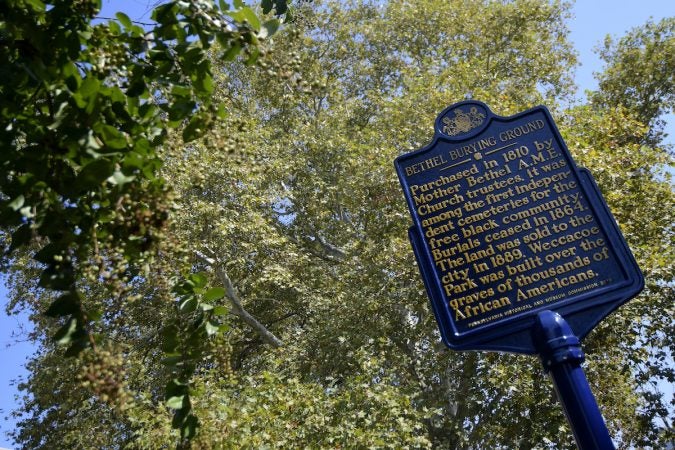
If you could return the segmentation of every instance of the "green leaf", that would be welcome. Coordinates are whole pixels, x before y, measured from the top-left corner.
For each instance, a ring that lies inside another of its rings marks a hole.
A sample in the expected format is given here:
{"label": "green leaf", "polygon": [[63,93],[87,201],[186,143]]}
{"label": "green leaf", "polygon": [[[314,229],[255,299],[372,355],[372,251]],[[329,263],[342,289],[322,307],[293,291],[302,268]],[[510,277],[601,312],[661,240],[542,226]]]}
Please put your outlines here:
{"label": "green leaf", "polygon": [[47,264],[54,262],[54,256],[59,254],[63,252],[64,248],[64,244],[60,242],[52,242],[42,247],[32,258],[39,262]]}
{"label": "green leaf", "polygon": [[181,312],[185,313],[189,313],[195,311],[199,305],[199,302],[197,298],[193,296],[190,296],[182,301],[180,304],[179,308]]}
{"label": "green leaf", "polygon": [[212,321],[207,321],[205,325],[205,328],[208,336],[211,336],[218,333],[220,331],[220,327],[219,324],[211,322]]}
{"label": "green leaf", "polygon": [[72,268],[63,267],[56,269],[54,265],[50,265],[42,271],[38,285],[41,287],[64,291],[71,289],[74,282],[75,282],[72,270]]}
{"label": "green leaf", "polygon": [[179,354],[175,355],[167,356],[160,361],[165,365],[169,367],[173,367],[179,365],[179,363],[183,360],[183,356]]}
{"label": "green leaf", "polygon": [[126,95],[130,97],[137,97],[143,94],[146,90],[146,75],[142,69],[142,66],[138,65],[133,68],[132,73],[129,80]]}
{"label": "green leaf", "polygon": [[15,230],[12,234],[11,245],[8,252],[10,253],[14,250],[26,244],[31,240],[33,232],[31,226],[28,224],[24,224]]}
{"label": "green leaf", "polygon": [[183,131],[182,135],[184,142],[189,142],[194,140],[200,137],[204,134],[206,126],[206,122],[203,116],[198,114],[192,117],[187,125]]}
{"label": "green leaf", "polygon": [[260,51],[258,47],[254,47],[251,51],[250,55],[249,56],[244,63],[249,66],[255,64],[256,60],[257,61],[260,54]]}
{"label": "green leaf", "polygon": [[224,288],[220,287],[214,287],[210,289],[203,295],[203,297],[204,301],[208,302],[212,302],[216,300],[222,299],[225,295],[226,294],[226,290]]}
{"label": "green leaf", "polygon": [[181,85],[177,85],[179,84],[172,86],[171,94],[178,97],[190,97],[192,94],[192,90],[189,86]]}
{"label": "green leaf", "polygon": [[120,34],[121,30],[121,29],[118,23],[111,19],[108,23],[108,29],[113,36],[118,35]]}
{"label": "green leaf", "polygon": [[78,90],[79,83],[81,82],[81,78],[77,68],[72,62],[70,62],[65,64],[62,68],[62,73],[68,88],[72,93]]}
{"label": "green leaf", "polygon": [[288,9],[288,4],[287,0],[275,0],[276,15],[282,15],[286,13]]}
{"label": "green leaf", "polygon": [[73,338],[72,343],[68,349],[64,352],[64,356],[69,357],[75,357],[85,349],[88,347],[89,343],[87,340],[83,339],[84,333],[80,330],[74,334]]}
{"label": "green leaf", "polygon": [[45,11],[45,5],[42,1],[38,0],[26,0],[27,3],[37,12],[41,12]]}
{"label": "green leaf", "polygon": [[115,15],[120,22],[124,27],[128,29],[132,27],[132,22],[128,16],[122,12],[117,12]]}
{"label": "green leaf", "polygon": [[80,299],[77,293],[69,292],[57,298],[44,314],[50,317],[56,317],[74,314],[79,310],[80,304]]}
{"label": "green leaf", "polygon": [[146,90],[146,82],[142,79],[132,79],[129,84],[126,94],[131,97],[137,97],[143,94]]}
{"label": "green leaf", "polygon": [[73,342],[66,350],[63,354],[66,358],[71,358],[76,356],[80,354],[83,350],[89,346],[89,342],[84,339],[83,340],[80,332],[74,334],[79,336],[77,338],[73,337]]}
{"label": "green leaf", "polygon": [[104,143],[109,147],[116,150],[123,149],[127,147],[127,140],[124,134],[118,130],[114,127],[106,124],[98,124],[94,129],[100,136]]}
{"label": "green leaf", "polygon": [[87,320],[96,322],[96,321],[100,320],[103,314],[101,310],[99,309],[87,309],[89,310],[85,311],[85,315]]}
{"label": "green leaf", "polygon": [[252,9],[248,7],[243,6],[238,9],[234,11],[227,13],[236,21],[242,23],[247,22],[255,31],[259,31],[261,26],[260,20]]}
{"label": "green leaf", "polygon": [[81,109],[82,109],[86,107],[88,103],[83,97],[83,96],[76,92],[72,96],[72,97],[75,102],[77,107]]}
{"label": "green leaf", "polygon": [[233,43],[227,51],[223,52],[222,57],[223,61],[233,61],[241,51],[242,49],[241,45],[238,43]]}
{"label": "green leaf", "polygon": [[222,104],[218,105],[218,109],[216,113],[216,117],[218,117],[220,119],[225,119],[228,115],[228,111],[227,107],[224,104],[220,103]]}
{"label": "green leaf", "polygon": [[182,424],[180,428],[181,436],[184,439],[192,439],[196,435],[196,431],[199,425],[197,417],[193,414],[189,414],[185,420]]}
{"label": "green leaf", "polygon": [[207,281],[207,275],[202,272],[197,272],[199,273],[190,274],[188,278],[188,279],[194,287],[198,288],[202,288],[206,285]]}
{"label": "green leaf", "polygon": [[22,216],[26,218],[33,218],[34,216],[33,210],[32,210],[31,206],[23,206],[19,211]]}
{"label": "green leaf", "polygon": [[137,139],[134,143],[134,150],[140,155],[147,156],[145,155],[150,155],[152,151],[151,146],[148,140],[143,138],[139,139]]}
{"label": "green leaf", "polygon": [[54,340],[60,345],[67,345],[71,343],[76,333],[78,324],[76,318],[72,317],[59,329],[54,336]]}
{"label": "green leaf", "polygon": [[265,22],[262,26],[258,35],[260,38],[265,39],[270,37],[275,34],[278,29],[280,25],[280,21],[276,19],[272,19]]}
{"label": "green leaf", "polygon": [[13,199],[8,205],[9,207],[15,211],[17,211],[23,207],[25,200],[24,196],[21,193],[20,195]]}
{"label": "green leaf", "polygon": [[177,396],[187,395],[189,391],[187,384],[183,382],[176,378],[175,378],[168,382],[165,388],[165,401],[172,397]]}
{"label": "green leaf", "polygon": [[99,80],[93,75],[89,75],[83,80],[78,90],[78,91],[84,98],[94,96],[99,92],[101,84]]}
{"label": "green leaf", "polygon": [[136,176],[128,176],[124,175],[121,171],[117,170],[107,179],[107,181],[114,185],[116,185],[121,186],[134,180]]}
{"label": "green leaf", "polygon": [[202,73],[194,82],[196,89],[202,94],[206,93],[207,94],[212,94],[214,85],[213,83],[213,79],[211,75],[207,73]]}
{"label": "green leaf", "polygon": [[54,120],[47,128],[50,130],[55,130],[59,128],[63,122],[66,117],[68,116],[69,108],[68,109],[69,103],[66,101],[60,103],[58,108],[54,116]]}
{"label": "green leaf", "polygon": [[161,334],[161,349],[166,353],[171,353],[175,352],[178,346],[179,342],[177,334],[178,330],[173,324],[162,329]]}
{"label": "green leaf", "polygon": [[187,395],[181,395],[179,396],[174,396],[169,398],[165,403],[167,407],[174,409],[182,409],[183,405],[186,401],[188,397]]}
{"label": "green leaf", "polygon": [[167,2],[169,3],[162,4],[156,7],[151,14],[151,18],[161,24],[170,24],[176,22],[176,15],[177,9],[176,2]]}
{"label": "green leaf", "polygon": [[114,166],[113,162],[105,158],[99,158],[91,162],[84,167],[77,176],[75,182],[75,187],[78,192],[87,191],[99,186],[100,184],[111,176],[114,170]]}
{"label": "green leaf", "polygon": [[185,118],[190,116],[194,112],[197,105],[194,101],[190,100],[179,100],[174,102],[171,106],[169,110],[169,120],[174,121],[180,121]]}
{"label": "green leaf", "polygon": [[266,14],[267,14],[273,9],[274,5],[274,4],[272,0],[262,0],[261,4],[263,13]]}
{"label": "green leaf", "polygon": [[230,310],[228,307],[222,306],[216,306],[213,310],[213,314],[217,316],[225,316],[229,314]]}
{"label": "green leaf", "polygon": [[243,17],[251,26],[255,31],[260,31],[261,25],[260,20],[252,9],[248,7],[241,8],[241,10]]}

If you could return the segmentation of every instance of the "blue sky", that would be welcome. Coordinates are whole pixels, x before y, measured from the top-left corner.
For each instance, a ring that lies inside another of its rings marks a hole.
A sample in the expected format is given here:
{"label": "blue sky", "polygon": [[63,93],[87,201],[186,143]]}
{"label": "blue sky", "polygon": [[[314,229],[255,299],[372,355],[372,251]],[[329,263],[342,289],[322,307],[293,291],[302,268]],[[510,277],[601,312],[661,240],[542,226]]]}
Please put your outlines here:
{"label": "blue sky", "polygon": [[[578,52],[581,65],[576,72],[576,83],[580,87],[579,96],[583,95],[583,90],[598,88],[592,73],[602,70],[601,61],[593,52],[593,48],[602,43],[606,34],[620,36],[626,31],[645,22],[651,17],[655,20],[665,17],[675,16],[675,0],[642,0],[638,2],[622,0],[577,0],[574,10],[575,17],[569,22],[571,38]],[[4,309],[7,303],[4,287],[0,286],[0,348],[3,362],[0,374],[0,447],[13,448],[12,442],[5,436],[5,432],[11,430],[14,426],[13,418],[5,419],[15,404],[14,397],[17,393],[16,385],[10,385],[11,381],[28,374],[23,366],[34,349],[29,343],[21,342],[25,337],[15,335],[15,331],[28,324],[24,316],[6,316]],[[148,19],[150,9],[148,5],[158,2],[146,0],[103,0],[104,9],[100,15],[111,17],[118,10],[124,11],[134,20]],[[671,143],[675,142],[675,118],[671,114],[668,118],[668,129]]]}

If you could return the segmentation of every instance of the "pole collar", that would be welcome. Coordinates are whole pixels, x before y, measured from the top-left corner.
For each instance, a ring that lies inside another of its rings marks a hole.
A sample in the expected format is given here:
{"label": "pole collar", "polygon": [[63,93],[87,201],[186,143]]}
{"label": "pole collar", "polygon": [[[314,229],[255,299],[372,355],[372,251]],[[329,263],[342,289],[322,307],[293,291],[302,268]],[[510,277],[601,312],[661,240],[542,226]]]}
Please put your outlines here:
{"label": "pole collar", "polygon": [[537,315],[533,332],[534,343],[541,358],[542,363],[547,373],[552,367],[560,364],[575,363],[580,364],[584,359],[584,354],[581,348],[579,339],[573,332],[570,326],[561,315],[556,312],[547,310],[541,312]]}

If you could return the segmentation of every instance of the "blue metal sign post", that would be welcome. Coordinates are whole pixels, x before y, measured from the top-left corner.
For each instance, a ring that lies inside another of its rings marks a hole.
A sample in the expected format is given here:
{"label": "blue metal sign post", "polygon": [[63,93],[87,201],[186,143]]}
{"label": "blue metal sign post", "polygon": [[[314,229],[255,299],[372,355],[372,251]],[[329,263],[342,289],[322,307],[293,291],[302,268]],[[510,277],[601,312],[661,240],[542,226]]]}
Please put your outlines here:
{"label": "blue metal sign post", "polygon": [[539,354],[545,370],[551,375],[555,388],[573,432],[578,446],[582,450],[594,450],[615,449],[604,421],[581,366],[584,358],[579,339],[573,334],[571,329],[564,319],[559,314],[548,310],[538,313],[534,331],[534,339],[538,346]]}
{"label": "blue metal sign post", "polygon": [[539,355],[546,371],[550,373],[580,448],[585,449],[614,448],[580,365],[583,360],[580,341],[602,319],[641,290],[645,280],[589,172],[576,166],[547,109],[538,107],[510,117],[495,116],[482,102],[466,101],[450,106],[436,119],[434,139],[427,147],[398,157],[395,164],[413,221],[409,236],[444,343],[454,350],[494,350]]}

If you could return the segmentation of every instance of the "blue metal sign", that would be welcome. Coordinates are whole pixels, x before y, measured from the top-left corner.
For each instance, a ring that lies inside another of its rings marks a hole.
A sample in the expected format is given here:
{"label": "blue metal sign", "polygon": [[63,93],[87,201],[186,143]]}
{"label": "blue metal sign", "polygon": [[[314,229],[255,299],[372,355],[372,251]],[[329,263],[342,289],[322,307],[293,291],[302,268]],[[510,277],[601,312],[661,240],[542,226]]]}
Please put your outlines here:
{"label": "blue metal sign", "polygon": [[413,220],[409,235],[444,342],[453,349],[476,349],[531,353],[538,352],[531,331],[538,313],[547,310],[559,313],[581,339],[603,318],[642,289],[645,280],[589,172],[576,166],[547,109],[541,106],[510,117],[495,116],[482,102],[466,101],[450,106],[436,119],[434,140],[427,147],[398,157],[395,164]]}

